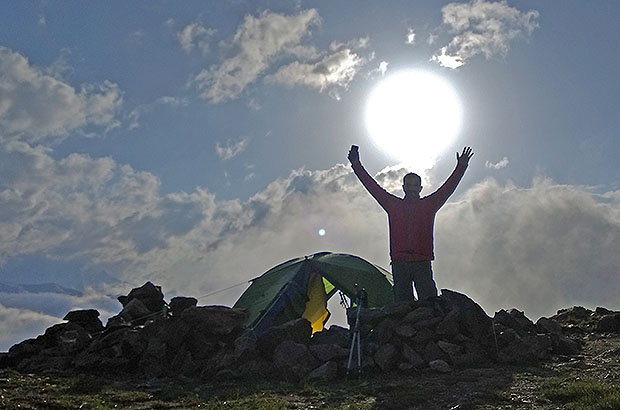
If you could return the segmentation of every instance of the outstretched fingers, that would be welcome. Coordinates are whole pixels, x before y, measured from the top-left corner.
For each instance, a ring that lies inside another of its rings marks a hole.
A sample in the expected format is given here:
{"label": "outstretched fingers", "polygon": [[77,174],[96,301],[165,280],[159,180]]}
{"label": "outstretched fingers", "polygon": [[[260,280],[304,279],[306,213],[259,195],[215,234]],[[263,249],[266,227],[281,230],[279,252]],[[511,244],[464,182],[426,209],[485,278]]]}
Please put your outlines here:
{"label": "outstretched fingers", "polygon": [[456,154],[458,163],[459,162],[464,162],[466,165],[469,161],[469,160],[473,155],[473,153],[471,147],[467,146],[465,147],[464,147],[462,152],[459,156],[459,153]]}

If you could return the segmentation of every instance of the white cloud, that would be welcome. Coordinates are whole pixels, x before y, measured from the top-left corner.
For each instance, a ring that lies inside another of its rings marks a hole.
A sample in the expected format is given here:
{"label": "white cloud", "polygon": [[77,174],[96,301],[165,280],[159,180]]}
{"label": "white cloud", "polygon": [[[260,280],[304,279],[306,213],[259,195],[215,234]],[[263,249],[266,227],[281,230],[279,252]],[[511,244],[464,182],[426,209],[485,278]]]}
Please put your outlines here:
{"label": "white cloud", "polygon": [[479,302],[490,312],[502,308],[517,307],[533,318],[554,314],[557,309],[577,305],[589,307],[604,306],[614,309],[620,308],[617,296],[620,292],[620,282],[616,279],[620,268],[620,257],[617,250],[620,245],[620,203],[614,202],[604,203],[588,192],[576,187],[555,184],[548,179],[536,179],[530,188],[519,188],[510,185],[502,186],[490,179],[475,186],[463,195],[460,202],[448,204],[439,214],[436,229],[436,246],[438,254],[435,270],[442,285],[459,288]]}
{"label": "white cloud", "polygon": [[415,39],[416,35],[413,29],[411,28],[409,28],[405,37],[405,43],[409,45],[415,45]]}
{"label": "white cloud", "polygon": [[265,12],[257,17],[247,15],[242,25],[238,29],[232,41],[232,45],[236,53],[218,66],[214,66],[204,70],[196,76],[193,82],[201,92],[201,97],[213,103],[219,103],[235,98],[242,93],[247,86],[253,82],[264,72],[275,57],[282,53],[292,52],[299,53],[298,47],[303,36],[307,34],[308,28],[319,23],[319,16],[316,10],[312,9],[303,11],[296,15],[289,16],[275,13]]}
{"label": "white cloud", "polygon": [[245,150],[249,144],[250,138],[244,136],[239,138],[229,139],[224,143],[216,143],[215,149],[218,156],[223,160],[228,160],[236,156]]}
{"label": "white cloud", "polygon": [[216,32],[215,29],[205,27],[200,23],[196,22],[188,25],[179,32],[177,34],[177,39],[185,52],[190,53],[195,47],[201,50],[203,54],[207,54],[209,51],[211,41]]}
{"label": "white cloud", "polygon": [[129,113],[127,115],[126,121],[128,129],[132,130],[140,127],[140,124],[142,116],[153,111],[157,105],[162,105],[176,108],[177,107],[189,106],[189,99],[185,97],[162,96],[156,99],[154,102],[137,106]]}
{"label": "white cloud", "polygon": [[[177,295],[200,296],[251,279],[284,260],[325,250],[355,254],[389,268],[387,217],[346,165],[320,171],[297,170],[271,184],[248,200],[219,200],[205,189],[162,195],[155,175],[136,171],[109,158],[96,159],[76,154],[56,160],[42,147],[33,148],[24,143],[11,142],[0,149],[0,255],[3,260],[34,255],[60,260],[83,260],[86,266],[104,270],[137,286],[148,279],[162,286],[167,298]],[[439,213],[436,220],[436,261],[434,269],[438,286],[468,293],[490,313],[500,308],[519,307],[532,317],[554,314],[555,309],[576,304],[619,308],[617,298],[620,288],[616,276],[620,268],[620,204],[617,193],[594,195],[582,188],[557,185],[547,180],[535,180],[530,188],[518,188],[487,180],[456,196]],[[398,193],[405,170],[388,170],[376,179]],[[203,304],[232,304],[244,288],[240,287],[199,301]],[[323,228],[329,235],[317,235]]]}
{"label": "white cloud", "polygon": [[450,3],[442,8],[443,22],[454,36],[447,46],[441,48],[440,52],[431,59],[446,67],[455,68],[464,64],[471,58],[482,53],[487,59],[497,56],[503,56],[508,52],[511,41],[515,38],[529,36],[538,26],[538,12],[534,10],[522,12],[515,8],[509,6],[506,1],[496,2],[488,2],[484,0],[474,0],[469,3]]}
{"label": "white cloud", "polygon": [[5,47],[0,47],[0,74],[2,78],[0,85],[0,141],[19,139],[30,142],[43,142],[52,138],[57,141],[63,139],[70,133],[91,125],[109,128],[118,125],[117,114],[123,102],[122,93],[118,85],[108,81],[96,85],[84,83],[78,91],[60,77],[57,69],[52,69],[53,73],[31,65],[24,56]]}
{"label": "white cloud", "polygon": [[508,157],[503,157],[501,160],[496,163],[491,163],[493,162],[487,161],[485,163],[485,167],[492,169],[496,169],[497,170],[502,169],[508,166],[509,162],[510,162]]}
{"label": "white cloud", "polygon": [[367,78],[372,79],[376,77],[377,76],[384,76],[388,69],[389,63],[386,61],[380,61],[379,66],[375,68],[370,70],[366,75]]}
{"label": "white cloud", "polygon": [[7,351],[11,346],[24,340],[43,333],[46,328],[54,324],[62,322],[59,318],[49,315],[40,313],[27,309],[19,309],[7,307],[0,304],[0,351]]}
{"label": "white cloud", "polygon": [[268,77],[267,80],[291,86],[296,85],[305,85],[323,91],[331,87],[347,88],[348,84],[353,80],[364,60],[358,55],[348,48],[344,48],[324,57],[319,61],[311,63],[294,62],[282,67],[274,74]]}

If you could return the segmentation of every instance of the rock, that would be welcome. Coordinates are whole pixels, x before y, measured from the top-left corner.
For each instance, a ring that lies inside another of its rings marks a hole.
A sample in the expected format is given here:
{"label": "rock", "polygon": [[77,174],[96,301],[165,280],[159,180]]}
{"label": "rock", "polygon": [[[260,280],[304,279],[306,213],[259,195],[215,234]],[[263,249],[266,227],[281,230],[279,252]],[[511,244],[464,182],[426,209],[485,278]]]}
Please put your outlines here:
{"label": "rock", "polygon": [[168,365],[166,344],[161,339],[152,339],[148,341],[145,351],[140,360],[138,367],[141,369],[143,374],[152,377],[160,377],[169,372]]}
{"label": "rock", "polygon": [[173,297],[169,304],[170,310],[173,316],[178,316],[185,310],[189,308],[197,306],[197,299],[192,297]]}
{"label": "rock", "polygon": [[283,376],[288,379],[297,380],[303,379],[311,370],[319,366],[321,363],[311,355],[306,345],[290,341],[285,341],[276,347],[273,354],[274,363],[278,369],[282,372]]}
{"label": "rock", "polygon": [[396,319],[390,318],[388,317],[382,321],[374,328],[373,333],[373,337],[379,344],[383,344],[389,342],[392,338],[394,333],[394,329],[397,323]]}
{"label": "rock", "polygon": [[572,356],[577,355],[581,353],[581,346],[578,342],[567,337],[563,335],[559,335],[555,341],[554,339],[554,352],[563,355]]}
{"label": "rock", "polygon": [[328,381],[336,379],[338,375],[338,364],[334,361],[328,361],[322,365],[310,372],[310,374],[305,378],[308,380],[315,380]]}
{"label": "rock", "polygon": [[429,342],[424,349],[423,353],[423,357],[426,362],[429,362],[437,360],[441,360],[445,361],[449,360],[449,356],[434,342]]}
{"label": "rock", "polygon": [[456,308],[448,313],[438,324],[436,328],[436,332],[438,335],[454,337],[459,333],[459,328],[460,322],[459,317],[460,311]]}
{"label": "rock", "polygon": [[420,307],[408,313],[404,318],[403,322],[414,324],[420,321],[430,319],[434,317],[433,309],[428,307]]}
{"label": "rock", "polygon": [[100,314],[97,310],[93,309],[88,309],[86,310],[77,310],[71,311],[65,315],[63,319],[71,323],[75,323],[91,333],[98,332],[103,330],[103,324],[99,318]]}
{"label": "rock", "polygon": [[397,326],[393,328],[394,333],[400,337],[403,338],[407,339],[413,337],[416,333],[416,331],[413,325],[406,323]]}
{"label": "rock", "polygon": [[331,344],[325,344],[321,345],[310,345],[309,349],[313,356],[317,358],[320,362],[326,362],[334,360],[346,359],[349,353],[349,349],[341,347],[342,346]]}
{"label": "rock", "polygon": [[557,314],[551,318],[565,326],[572,324],[580,324],[584,321],[590,318],[593,312],[590,310],[580,306],[575,306],[570,308],[558,310]]}
{"label": "rock", "polygon": [[455,358],[458,358],[464,354],[464,348],[456,344],[451,343],[443,341],[437,341],[437,345],[443,352],[447,354],[451,362],[455,364]]}
{"label": "rock", "polygon": [[600,318],[597,327],[597,331],[605,333],[609,332],[610,333],[620,333],[620,313],[609,314],[604,316]]}
{"label": "rock", "polygon": [[381,309],[383,314],[387,316],[395,316],[400,317],[406,314],[411,311],[415,308],[416,304],[415,302],[396,302],[385,306]]}
{"label": "rock", "polygon": [[447,289],[442,289],[442,294],[440,298],[453,309],[457,307],[459,311],[460,333],[465,335],[484,345],[488,345],[492,344],[493,337],[492,320],[486,314],[482,308],[467,296]]}
{"label": "rock", "polygon": [[381,346],[378,351],[374,354],[373,359],[376,365],[384,371],[388,371],[394,369],[397,363],[397,351],[395,347],[391,344],[386,344]]}
{"label": "rock", "polygon": [[257,352],[257,340],[254,335],[248,334],[249,335],[244,335],[238,338],[234,341],[234,350],[233,355],[237,361],[240,363],[252,360],[256,358]]}
{"label": "rock", "polygon": [[146,348],[147,342],[141,338],[138,331],[127,327],[123,328],[117,328],[112,331],[104,332],[102,336],[92,342],[87,349],[80,353],[76,359],[76,366],[79,368],[98,370],[102,369],[129,372],[137,370],[137,364]]}
{"label": "rock", "polygon": [[552,350],[552,341],[550,335],[531,335],[519,339],[518,341],[507,346],[500,350],[498,357],[501,363],[516,364],[536,364],[541,360],[549,358]]}
{"label": "rock", "polygon": [[557,321],[543,317],[542,317],[537,320],[536,324],[536,328],[539,333],[548,333],[558,335],[562,334],[562,329],[560,324]]}
{"label": "rock", "polygon": [[528,334],[536,331],[534,323],[525,316],[523,312],[513,308],[507,311],[503,309],[495,313],[495,315],[493,319],[496,324],[498,323],[504,326],[512,329],[517,332],[520,336],[524,336]]}
{"label": "rock", "polygon": [[340,346],[345,348],[349,347],[351,335],[349,329],[344,328],[333,324],[330,328],[313,334],[309,344],[313,345],[316,344],[318,345],[331,344]]}
{"label": "rock", "polygon": [[442,321],[442,317],[434,317],[432,318],[418,321],[414,325],[416,329],[433,328],[437,325]]}
{"label": "rock", "polygon": [[181,321],[191,326],[195,332],[200,332],[215,335],[226,335],[230,334],[235,330],[240,330],[247,317],[247,313],[241,310],[222,306],[205,306],[203,307],[194,307],[185,309],[180,316]]}
{"label": "rock", "polygon": [[127,296],[120,296],[117,298],[124,308],[132,299],[138,299],[148,308],[150,312],[157,312],[162,310],[165,305],[164,298],[161,288],[148,281],[141,287],[132,289]]}
{"label": "rock", "polygon": [[449,364],[442,360],[434,360],[430,362],[429,361],[429,366],[432,370],[443,373],[448,373],[452,371],[452,369]]}
{"label": "rock", "polygon": [[414,337],[410,339],[415,347],[423,347],[427,345],[431,341],[435,339],[436,335],[432,330],[428,329],[422,329],[416,333]]}
{"label": "rock", "polygon": [[154,313],[139,299],[136,298],[129,301],[124,307],[120,313],[120,316],[127,322],[135,325],[142,324]]}
{"label": "rock", "polygon": [[263,334],[258,337],[257,342],[257,347],[258,349],[264,357],[270,357],[277,346],[285,341],[291,341],[305,345],[309,344],[312,334],[312,327],[309,321],[303,318],[299,318],[288,322],[282,325],[270,328]]}
{"label": "rock", "polygon": [[426,363],[420,354],[414,349],[405,342],[402,346],[402,356],[406,359],[408,363],[415,367],[422,367]]}
{"label": "rock", "polygon": [[[360,322],[365,325],[374,326],[387,317],[384,311],[380,308],[362,308],[360,311]],[[355,326],[357,313],[357,307],[347,309],[347,323],[349,326],[351,328]]]}

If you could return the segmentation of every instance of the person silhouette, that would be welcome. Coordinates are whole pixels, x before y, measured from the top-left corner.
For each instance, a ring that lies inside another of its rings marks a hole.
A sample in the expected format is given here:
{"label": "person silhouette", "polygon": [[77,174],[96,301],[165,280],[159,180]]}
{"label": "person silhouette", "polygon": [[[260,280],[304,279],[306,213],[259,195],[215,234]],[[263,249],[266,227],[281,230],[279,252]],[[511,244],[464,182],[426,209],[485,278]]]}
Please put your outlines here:
{"label": "person silhouette", "polygon": [[388,192],[375,181],[361,164],[357,145],[352,145],[348,157],[354,172],[362,184],[388,214],[390,246],[390,254],[394,284],[393,289],[395,301],[409,301],[414,299],[412,287],[413,282],[419,300],[437,296],[437,290],[432,271],[431,262],[434,258],[433,232],[435,215],[455,190],[463,176],[473,154],[471,147],[464,147],[461,154],[456,153],[457,166],[447,180],[433,193],[424,197],[420,197],[422,186],[420,175],[409,173],[403,177],[403,190],[405,194],[402,199]]}

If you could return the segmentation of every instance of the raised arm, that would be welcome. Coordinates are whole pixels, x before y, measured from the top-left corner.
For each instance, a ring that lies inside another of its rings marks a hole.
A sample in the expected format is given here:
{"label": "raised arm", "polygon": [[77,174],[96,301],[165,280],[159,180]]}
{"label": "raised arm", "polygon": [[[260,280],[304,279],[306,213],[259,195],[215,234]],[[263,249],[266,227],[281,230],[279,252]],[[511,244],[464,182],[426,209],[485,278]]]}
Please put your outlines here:
{"label": "raised arm", "polygon": [[443,205],[454,191],[462,178],[468,166],[469,161],[473,155],[471,147],[464,147],[461,154],[456,153],[457,163],[456,167],[450,176],[439,189],[429,196],[435,201],[435,208],[438,209]]}
{"label": "raised arm", "polygon": [[388,210],[390,200],[398,199],[397,197],[389,193],[379,185],[365,169],[360,162],[359,155],[358,146],[352,145],[348,155],[348,158],[351,163],[354,172],[360,181],[367,190],[385,210]]}

